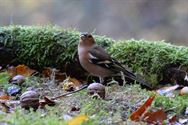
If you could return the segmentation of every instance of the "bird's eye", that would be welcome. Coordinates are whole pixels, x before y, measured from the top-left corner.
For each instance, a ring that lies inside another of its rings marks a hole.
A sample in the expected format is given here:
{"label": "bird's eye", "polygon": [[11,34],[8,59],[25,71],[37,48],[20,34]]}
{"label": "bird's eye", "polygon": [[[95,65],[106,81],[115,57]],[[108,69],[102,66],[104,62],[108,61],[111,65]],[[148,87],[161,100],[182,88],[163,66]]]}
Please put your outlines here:
{"label": "bird's eye", "polygon": [[88,38],[92,38],[92,35],[88,35]]}

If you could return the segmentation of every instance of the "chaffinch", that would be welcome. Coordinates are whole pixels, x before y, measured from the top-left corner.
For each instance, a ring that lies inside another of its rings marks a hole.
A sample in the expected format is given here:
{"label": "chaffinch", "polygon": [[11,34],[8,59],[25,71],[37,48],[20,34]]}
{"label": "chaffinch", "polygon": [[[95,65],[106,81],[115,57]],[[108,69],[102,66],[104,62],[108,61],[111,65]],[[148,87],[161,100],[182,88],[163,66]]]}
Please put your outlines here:
{"label": "chaffinch", "polygon": [[90,73],[91,73],[91,75],[99,77],[101,83],[103,82],[105,77],[111,77],[119,74],[122,72],[125,77],[138,82],[143,85],[148,87],[151,88],[151,85],[138,78],[135,74],[129,71],[121,65],[118,61],[114,59],[100,46],[96,44],[94,39],[92,35],[87,33],[83,33],[80,37],[80,41],[78,45],[78,54],[80,63],[83,68]]}

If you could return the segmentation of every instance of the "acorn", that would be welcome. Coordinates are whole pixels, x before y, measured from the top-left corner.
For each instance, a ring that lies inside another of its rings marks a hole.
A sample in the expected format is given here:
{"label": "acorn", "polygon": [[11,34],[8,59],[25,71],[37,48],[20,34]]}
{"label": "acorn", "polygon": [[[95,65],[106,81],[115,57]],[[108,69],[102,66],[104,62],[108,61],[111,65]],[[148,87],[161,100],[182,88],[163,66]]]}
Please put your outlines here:
{"label": "acorn", "polygon": [[104,99],[105,97],[105,86],[99,83],[93,83],[89,85],[87,89],[88,90],[88,94],[94,98],[100,98]]}
{"label": "acorn", "polygon": [[11,80],[11,83],[14,84],[21,86],[25,81],[25,77],[22,75],[18,75],[14,76]]}
{"label": "acorn", "polygon": [[39,95],[40,97],[39,93],[38,93],[34,91],[27,91],[23,93],[20,97],[20,101],[21,107],[27,110],[31,108],[34,108],[32,109],[37,110],[39,106]]}

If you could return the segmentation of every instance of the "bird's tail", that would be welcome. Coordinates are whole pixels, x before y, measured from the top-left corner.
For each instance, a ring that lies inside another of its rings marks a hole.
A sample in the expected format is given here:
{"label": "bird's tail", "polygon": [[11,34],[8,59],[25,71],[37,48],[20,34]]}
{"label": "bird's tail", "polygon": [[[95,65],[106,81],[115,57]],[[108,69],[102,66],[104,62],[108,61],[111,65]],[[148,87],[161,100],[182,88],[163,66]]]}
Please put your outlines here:
{"label": "bird's tail", "polygon": [[130,71],[129,71],[124,68],[122,71],[124,76],[139,83],[143,86],[149,89],[153,89],[152,84],[148,83],[144,80],[140,78],[136,75]]}
{"label": "bird's tail", "polygon": [[120,64],[122,63],[120,63],[114,59],[113,58],[113,62],[114,66],[113,64],[114,68],[112,69],[116,69],[113,71],[118,72],[123,72],[123,74],[125,77],[130,79],[139,83],[143,86],[149,89],[153,89],[152,84],[148,83],[144,80],[140,78],[132,72],[128,70],[129,69],[124,67]]}

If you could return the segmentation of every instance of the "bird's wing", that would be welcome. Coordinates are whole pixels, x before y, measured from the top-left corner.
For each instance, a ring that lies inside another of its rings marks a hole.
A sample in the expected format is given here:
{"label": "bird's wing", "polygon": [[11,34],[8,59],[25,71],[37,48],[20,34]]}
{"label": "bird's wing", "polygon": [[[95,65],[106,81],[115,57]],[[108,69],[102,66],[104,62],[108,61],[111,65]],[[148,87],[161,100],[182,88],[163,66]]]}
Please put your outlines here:
{"label": "bird's wing", "polygon": [[95,45],[91,47],[89,51],[89,54],[91,54],[91,59],[93,55],[94,57],[102,60],[111,60],[111,56],[105,51],[106,50],[101,47],[101,46],[97,45]]}
{"label": "bird's wing", "polygon": [[120,64],[122,63],[120,63],[116,60],[112,58],[111,57],[101,46],[95,45],[89,50],[89,62],[94,64],[97,65],[102,66],[100,67],[106,68],[116,73],[121,72],[123,72],[124,76],[131,79],[136,81],[143,85],[149,87],[147,88],[152,88],[150,84],[139,78],[132,72],[127,69]]}
{"label": "bird's wing", "polygon": [[112,64],[113,64],[111,56],[100,46],[96,45],[94,45],[94,46],[90,48],[89,53],[89,62],[93,63],[94,64],[99,65],[105,68],[110,69]]}
{"label": "bird's wing", "polygon": [[125,73],[123,74],[130,76],[135,77],[134,73],[131,72],[126,69],[116,60],[112,58],[111,57],[102,47],[98,45],[94,45],[89,51],[89,61],[94,64],[99,65],[103,67],[112,70],[110,71],[119,72],[121,71]]}

